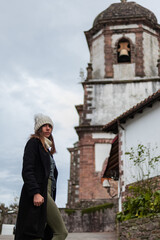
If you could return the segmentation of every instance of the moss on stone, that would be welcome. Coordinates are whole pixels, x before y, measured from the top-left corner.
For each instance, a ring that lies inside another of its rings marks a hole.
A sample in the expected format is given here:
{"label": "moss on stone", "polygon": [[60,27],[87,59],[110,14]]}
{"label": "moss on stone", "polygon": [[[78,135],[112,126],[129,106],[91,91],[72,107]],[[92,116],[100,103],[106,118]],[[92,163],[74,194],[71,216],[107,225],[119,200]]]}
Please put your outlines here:
{"label": "moss on stone", "polygon": [[76,213],[75,212],[75,210],[73,209],[65,209],[64,211],[69,215]]}
{"label": "moss on stone", "polygon": [[105,210],[103,209],[112,208],[114,204],[112,203],[106,203],[104,204],[95,206],[88,208],[82,210],[82,214],[86,214],[85,213],[87,214],[102,210],[103,211]]}

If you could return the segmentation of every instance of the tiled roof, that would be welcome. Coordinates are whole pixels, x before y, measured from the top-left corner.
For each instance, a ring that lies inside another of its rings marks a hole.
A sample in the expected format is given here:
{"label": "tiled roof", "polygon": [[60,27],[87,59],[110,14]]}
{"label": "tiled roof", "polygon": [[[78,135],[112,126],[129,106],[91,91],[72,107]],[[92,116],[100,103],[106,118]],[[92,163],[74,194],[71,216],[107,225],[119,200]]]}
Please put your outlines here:
{"label": "tiled roof", "polygon": [[155,102],[160,101],[160,88],[157,92],[147,98],[142,101],[125,112],[107,124],[103,127],[103,130],[109,132],[118,133],[118,123],[124,123],[130,118],[134,118],[134,115],[137,113],[142,113],[145,108],[148,107],[152,107],[152,106]]}
{"label": "tiled roof", "polygon": [[154,24],[157,24],[157,19],[153,12],[152,12],[148,9],[140,5],[135,2],[123,2],[121,3],[115,3],[110,5],[110,7],[109,7],[98,15],[95,19],[93,25],[94,26],[100,22],[102,21],[104,22],[108,20],[126,19],[137,18],[144,18],[148,20]]}

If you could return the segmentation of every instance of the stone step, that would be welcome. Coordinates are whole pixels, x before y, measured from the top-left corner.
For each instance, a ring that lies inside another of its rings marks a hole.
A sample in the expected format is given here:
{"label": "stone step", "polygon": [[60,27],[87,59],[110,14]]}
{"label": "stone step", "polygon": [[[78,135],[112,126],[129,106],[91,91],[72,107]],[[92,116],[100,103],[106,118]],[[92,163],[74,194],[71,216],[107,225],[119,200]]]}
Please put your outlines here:
{"label": "stone step", "polygon": [[[69,233],[69,234],[66,240],[83,240],[81,239],[90,240],[115,240],[119,239],[117,238],[115,233],[113,232],[103,232],[99,233]],[[14,236],[12,235],[0,235],[0,240],[14,240]]]}

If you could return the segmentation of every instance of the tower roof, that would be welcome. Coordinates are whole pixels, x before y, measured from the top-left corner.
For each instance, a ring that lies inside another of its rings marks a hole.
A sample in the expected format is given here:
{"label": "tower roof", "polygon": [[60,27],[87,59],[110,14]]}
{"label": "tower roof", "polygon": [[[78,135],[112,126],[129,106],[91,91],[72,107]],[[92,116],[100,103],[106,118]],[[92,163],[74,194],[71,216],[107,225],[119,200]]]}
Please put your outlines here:
{"label": "tower roof", "polygon": [[157,24],[157,19],[154,13],[138,4],[134,2],[131,2],[121,1],[121,3],[115,3],[110,5],[110,7],[109,7],[98,15],[95,19],[93,23],[93,27],[94,27],[99,23],[104,23],[109,21],[107,20],[112,20],[110,21],[117,20],[127,20],[140,18],[144,18],[149,21],[153,24]]}

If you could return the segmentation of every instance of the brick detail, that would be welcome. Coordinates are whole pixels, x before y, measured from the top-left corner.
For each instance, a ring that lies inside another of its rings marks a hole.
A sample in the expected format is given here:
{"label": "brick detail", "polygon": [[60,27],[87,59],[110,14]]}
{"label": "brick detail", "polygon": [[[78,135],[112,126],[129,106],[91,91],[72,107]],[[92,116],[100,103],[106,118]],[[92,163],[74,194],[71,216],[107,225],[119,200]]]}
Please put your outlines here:
{"label": "brick detail", "polygon": [[71,155],[70,170],[70,178],[68,182],[68,201],[66,206],[70,208],[74,208],[80,205],[81,201],[98,201],[102,199],[110,199],[113,195],[117,196],[118,189],[117,182],[110,180],[111,187],[111,192],[107,192],[107,190],[102,185],[102,172],[95,172],[95,143],[112,143],[112,139],[101,138],[99,139],[92,138],[92,132],[87,132],[87,128],[85,131],[80,132],[79,137],[79,142],[76,143],[73,148],[68,149]]}
{"label": "brick detail", "polygon": [[79,183],[79,200],[82,201],[80,200],[104,199],[111,198],[106,189],[102,186],[101,179],[101,172],[95,172],[95,144],[98,143],[106,143],[111,142],[111,139],[94,139],[92,138],[92,134],[88,133],[86,133],[82,135],[79,142],[80,152],[80,162]]}
{"label": "brick detail", "polygon": [[105,77],[108,78],[112,78],[114,77],[113,66],[113,55],[112,40],[112,31],[108,29],[110,28],[108,27],[107,27],[104,34],[105,38],[105,45],[104,49],[105,53]]}
{"label": "brick detail", "polygon": [[119,131],[118,139],[119,153],[119,170],[120,176],[119,174],[120,187],[120,191],[122,194],[122,201],[124,197],[124,193],[122,191],[123,185],[124,187],[123,174],[123,164],[122,153],[123,155],[122,148],[123,143],[122,140],[122,133],[123,132]]}
{"label": "brick detail", "polygon": [[[114,51],[114,58],[113,63],[116,64],[127,64],[125,63],[118,63],[118,59],[117,54],[118,44],[120,40],[124,38],[130,42],[131,59],[131,63],[135,63],[135,46],[130,38],[126,37],[125,34],[128,33],[133,33],[134,30],[132,29],[130,30],[122,30],[121,33],[123,33],[124,36],[118,39],[115,44]],[[118,31],[113,31],[114,34],[119,33],[119,29]]]}
{"label": "brick detail", "polygon": [[83,112],[83,116],[81,113],[81,125],[90,125],[91,121],[92,120],[87,118],[87,114],[91,114],[93,109],[92,106],[92,91],[93,87],[87,84],[85,84],[83,85],[84,89],[84,97]]}
{"label": "brick detail", "polygon": [[143,30],[142,26],[139,26],[139,29],[137,29],[136,34],[136,55],[135,62],[136,66],[135,70],[136,72],[136,76],[140,77],[144,77],[145,76],[144,69],[144,61],[143,46]]}

